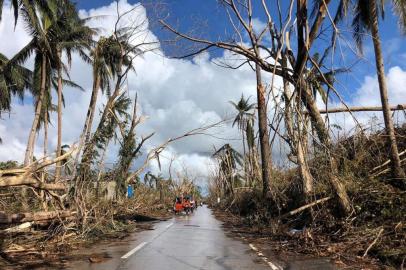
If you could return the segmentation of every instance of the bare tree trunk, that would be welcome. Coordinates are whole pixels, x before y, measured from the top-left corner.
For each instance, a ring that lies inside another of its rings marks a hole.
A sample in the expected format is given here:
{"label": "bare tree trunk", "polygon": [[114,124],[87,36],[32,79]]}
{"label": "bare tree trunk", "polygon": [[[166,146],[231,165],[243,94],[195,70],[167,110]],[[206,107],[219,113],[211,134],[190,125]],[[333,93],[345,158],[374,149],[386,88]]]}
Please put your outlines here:
{"label": "bare tree trunk", "polygon": [[[330,165],[330,170],[329,181],[333,188],[339,201],[340,207],[344,214],[351,212],[351,204],[345,187],[338,177],[338,167],[335,159],[329,152],[331,146],[330,136],[324,122],[316,103],[315,98],[310,90],[307,86],[307,84],[303,77],[303,74],[308,56],[307,48],[312,44],[316,34],[316,29],[318,29],[322,20],[322,16],[325,12],[326,8],[323,4],[318,14],[314,26],[308,34],[307,29],[308,29],[307,20],[307,0],[298,0],[297,5],[297,9],[298,13],[297,18],[298,46],[298,50],[300,53],[295,67],[296,83],[297,90],[308,112],[321,144],[324,148]],[[325,4],[331,2],[326,0]]]}
{"label": "bare tree trunk", "polygon": [[[57,144],[56,157],[59,157],[61,154],[62,133],[62,67],[60,62],[58,69],[58,98],[57,115],[58,113],[57,119],[58,123],[57,124]],[[57,181],[60,179],[61,171],[61,162],[57,162],[56,165],[55,177],[55,181]],[[62,51],[58,50],[58,61],[61,61],[61,52]]]}
{"label": "bare tree trunk", "polygon": [[[243,151],[244,172],[245,176],[245,185],[249,185],[250,179],[249,181],[250,176],[249,163],[249,155],[247,158],[245,143],[245,131],[243,130],[241,130],[242,137]],[[247,159],[248,157],[248,161]]]}
{"label": "bare tree trunk", "polygon": [[58,219],[62,218],[66,218],[74,215],[75,213],[76,212],[66,211],[53,211],[51,212],[31,212],[25,213],[11,214],[7,214],[3,212],[0,212],[0,224],[11,224],[28,222],[35,221],[42,221]]}
{"label": "bare tree trunk", "polygon": [[257,63],[255,67],[256,69],[257,91],[258,119],[259,127],[259,135],[261,151],[262,173],[263,191],[263,195],[265,198],[270,190],[269,187],[271,175],[271,168],[272,164],[270,147],[269,142],[269,135],[267,123],[267,116],[265,94],[265,90],[262,81],[261,68]]}
{"label": "bare tree trunk", "polygon": [[397,181],[392,184],[403,189],[406,189],[405,174],[401,166],[395,134],[393,122],[391,117],[390,108],[388,101],[388,92],[386,83],[384,65],[381,45],[379,33],[378,20],[377,9],[375,1],[369,1],[370,16],[371,24],[371,30],[374,47],[376,64],[377,74],[379,86],[381,101],[383,110],[384,121],[388,138],[388,143],[390,146],[390,150],[392,170],[393,175]]}
{"label": "bare tree trunk", "polygon": [[41,82],[40,95],[39,95],[35,110],[35,113],[31,129],[29,135],[26,152],[25,154],[24,165],[25,166],[29,165],[32,161],[32,158],[34,150],[35,140],[37,129],[39,122],[42,108],[43,100],[45,96],[46,80],[46,59],[44,56],[42,60],[41,73]]}
{"label": "bare tree trunk", "polygon": [[[46,157],[48,152],[48,116],[47,111],[44,116],[45,117],[44,122],[44,142],[43,149],[44,157]],[[46,200],[46,195],[45,191],[41,189],[40,192],[40,196],[42,200],[42,205],[45,211],[48,211],[48,206]],[[43,170],[41,177],[41,180],[44,184],[46,180],[47,169],[46,166]]]}
{"label": "bare tree trunk", "polygon": [[310,172],[310,170],[306,161],[304,148],[302,142],[301,143],[302,138],[298,137],[297,150],[297,159],[298,161],[300,174],[303,182],[303,188],[304,196],[305,198],[309,198],[313,191],[313,178]]}
{"label": "bare tree trunk", "polygon": [[[305,151],[303,142],[308,138],[302,136],[305,135],[300,133],[300,127],[301,125],[299,117],[297,117],[297,129],[294,128],[293,109],[292,111],[293,97],[290,89],[288,80],[284,80],[285,112],[285,121],[288,134],[289,135],[291,151],[296,155],[299,169],[300,176],[302,180],[303,185],[303,195],[306,200],[311,194],[313,190],[313,179],[311,175],[310,170],[305,159]],[[286,69],[286,58],[287,57],[283,56],[283,64]],[[300,98],[296,101],[300,102]],[[300,107],[298,103],[296,107]],[[298,114],[301,110],[297,110]]]}
{"label": "bare tree trunk", "polygon": [[[24,166],[30,165],[32,161],[36,138],[37,129],[39,124],[43,103],[45,97],[46,79],[46,60],[44,56],[42,60],[41,71],[41,84],[40,93],[36,105],[35,109],[35,113],[28,139],[27,146],[25,154],[24,162]],[[23,187],[21,191],[22,203],[23,209],[28,209],[27,188]]]}
{"label": "bare tree trunk", "polygon": [[100,180],[102,175],[104,171],[105,159],[106,155],[107,145],[103,151],[102,157],[99,163],[99,167],[98,172],[99,170],[96,182],[96,199],[99,199],[100,187]]}
{"label": "bare tree trunk", "polygon": [[[85,167],[89,167],[90,157],[89,155],[93,152],[95,146],[94,142],[92,142],[100,133],[104,122],[107,118],[114,103],[115,99],[119,96],[120,92],[121,83],[123,78],[121,74],[122,73],[119,73],[116,80],[115,89],[113,93],[109,98],[103,110],[103,112],[98,126],[92,137],[88,139],[88,143],[85,144],[82,159],[82,163],[84,163]],[[93,105],[94,107],[95,105],[95,101]],[[90,126],[88,126],[88,129],[90,129]],[[91,119],[93,120],[93,115]],[[89,134],[90,136],[90,132],[89,130]]]}
{"label": "bare tree trunk", "polygon": [[[381,106],[355,106],[353,107],[345,107],[331,108],[320,110],[321,115],[322,114],[326,114],[351,112],[368,112],[366,111],[373,112],[379,112],[383,111],[383,107]],[[394,106],[390,106],[389,109],[391,111],[396,111],[400,110],[404,111],[406,108],[406,104],[399,104]]]}
{"label": "bare tree trunk", "polygon": [[82,133],[84,137],[84,142],[85,144],[89,142],[93,120],[97,102],[100,85],[100,77],[97,75],[93,75],[95,76],[93,84],[93,86],[90,103],[88,108],[87,115],[84,127]]}
{"label": "bare tree trunk", "polygon": [[[83,147],[85,147],[84,150],[86,150],[86,149],[85,145],[89,143],[93,120],[94,118],[94,113],[96,108],[98,93],[100,86],[100,78],[98,75],[94,74],[93,82],[93,86],[90,103],[89,104],[87,114],[81,136],[80,136],[78,148],[78,154],[76,155],[74,163],[74,165],[75,169],[79,161],[79,157]],[[77,170],[75,170],[74,172],[75,178]],[[84,160],[82,155],[82,157],[82,163]]]}
{"label": "bare tree trunk", "polygon": [[45,119],[44,120],[45,124],[44,122],[44,138],[43,149],[44,157],[46,157],[48,153],[48,120],[49,122],[48,118],[48,115],[47,112],[44,116]]}

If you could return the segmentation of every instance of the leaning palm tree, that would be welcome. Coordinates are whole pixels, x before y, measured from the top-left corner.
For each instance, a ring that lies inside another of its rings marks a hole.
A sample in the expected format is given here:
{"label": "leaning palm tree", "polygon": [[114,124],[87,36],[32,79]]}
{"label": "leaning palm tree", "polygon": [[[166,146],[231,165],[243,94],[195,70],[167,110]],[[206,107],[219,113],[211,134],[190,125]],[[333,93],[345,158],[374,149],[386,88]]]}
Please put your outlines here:
{"label": "leaning palm tree", "polygon": [[84,127],[83,126],[82,137],[83,143],[86,144],[89,142],[96,106],[97,101],[99,93],[99,91],[110,93],[110,80],[114,78],[116,74],[116,68],[119,62],[119,60],[116,56],[118,52],[114,52],[116,49],[114,37],[111,36],[107,38],[105,37],[100,37],[100,38],[90,53],[93,72],[93,84],[91,97],[88,109]]}
{"label": "leaning palm tree", "polygon": [[[383,56],[380,36],[379,33],[379,16],[384,14],[384,5],[386,1],[382,0],[358,0],[355,5],[354,14],[352,25],[354,29],[354,38],[361,53],[362,53],[362,42],[366,32],[371,34],[374,47],[377,73],[380,95],[385,126],[388,139],[388,143],[390,146],[390,156],[392,169],[392,173],[395,179],[391,184],[406,190],[405,174],[401,166],[396,139],[394,126],[390,110],[388,99],[388,89],[385,77],[385,73]],[[406,33],[406,1],[402,0],[392,0],[395,10],[399,17],[399,23],[404,33]],[[348,3],[348,0],[343,1]]]}
{"label": "leaning palm tree", "polygon": [[[101,64],[95,62],[97,69],[94,69],[94,76],[96,76],[96,82],[97,84],[97,75],[100,79],[99,83],[103,83],[107,88],[109,97],[102,111],[99,124],[93,135],[84,146],[82,158],[82,164],[81,168],[82,176],[85,176],[89,170],[92,156],[96,153],[95,148],[101,138],[105,137],[109,138],[110,137],[103,134],[106,126],[104,123],[110,121],[117,122],[117,116],[114,112],[114,108],[118,109],[118,114],[125,116],[126,111],[120,111],[119,107],[124,108],[124,104],[128,102],[128,106],[130,101],[123,96],[124,93],[121,91],[127,75],[129,71],[134,69],[133,64],[134,58],[142,53],[142,51],[137,45],[133,45],[129,42],[134,29],[124,27],[116,30],[112,36],[102,42],[106,42],[103,52],[97,59],[102,61]],[[106,76],[107,78],[116,77],[114,90],[111,92],[107,84],[109,80],[105,80],[102,76]],[[99,86],[95,84],[94,91],[95,96]],[[90,132],[91,126],[87,122],[87,132]],[[95,111],[93,107],[89,106],[89,112]],[[120,105],[121,102],[123,106]]]}

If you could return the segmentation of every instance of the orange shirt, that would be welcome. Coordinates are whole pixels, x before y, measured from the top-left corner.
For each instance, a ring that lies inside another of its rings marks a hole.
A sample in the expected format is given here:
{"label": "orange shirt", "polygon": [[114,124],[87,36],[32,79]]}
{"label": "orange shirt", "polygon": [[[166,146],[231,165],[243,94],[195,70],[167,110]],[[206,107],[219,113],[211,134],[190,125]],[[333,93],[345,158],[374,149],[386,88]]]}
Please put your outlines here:
{"label": "orange shirt", "polygon": [[183,209],[183,205],[180,203],[176,203],[175,205],[175,209],[178,211],[182,210]]}

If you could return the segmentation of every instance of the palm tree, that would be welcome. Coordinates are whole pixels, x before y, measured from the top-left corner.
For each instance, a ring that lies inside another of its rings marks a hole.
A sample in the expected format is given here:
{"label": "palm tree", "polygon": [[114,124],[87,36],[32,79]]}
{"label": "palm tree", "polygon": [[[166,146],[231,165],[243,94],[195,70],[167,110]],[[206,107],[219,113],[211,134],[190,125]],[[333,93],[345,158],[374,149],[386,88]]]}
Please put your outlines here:
{"label": "palm tree", "polygon": [[[251,111],[255,109],[255,104],[253,103],[249,103],[249,98],[246,99],[243,94],[238,102],[238,103],[231,101],[230,102],[236,110],[237,114],[232,124],[233,128],[236,124],[242,133],[243,139],[243,146],[245,142],[245,138],[249,138],[249,135],[245,133],[249,130],[248,126],[253,126],[253,124],[255,117],[255,113]],[[249,148],[249,144],[247,141],[247,145]]]}
{"label": "palm tree", "polygon": [[219,159],[219,176],[223,176],[225,181],[223,184],[225,193],[233,193],[233,188],[235,185],[235,180],[238,180],[238,176],[234,174],[235,170],[237,166],[242,164],[242,155],[232,148],[230,144],[225,144],[214,153],[213,156]]}
{"label": "palm tree", "polygon": [[[44,116],[43,112],[48,110],[44,109],[45,103],[45,99],[49,99],[50,104],[49,91],[54,83],[55,71],[61,67],[57,52],[61,42],[68,36],[63,30],[62,25],[67,25],[66,19],[62,16],[56,21],[52,20],[45,12],[37,12],[41,22],[39,30],[35,25],[31,24],[31,20],[29,16],[30,11],[21,6],[20,10],[25,20],[27,30],[33,37],[31,41],[9,61],[13,65],[19,65],[23,63],[33,54],[35,54],[34,60],[33,83],[32,91],[35,103],[35,114],[29,135],[28,140],[24,163],[26,165],[31,163],[34,147],[36,133]],[[76,49],[69,41],[65,44],[61,43],[67,47],[68,52]],[[67,80],[61,78],[59,82],[68,84],[72,86],[78,86]],[[54,11],[58,14],[58,10]],[[50,108],[48,105],[45,108]]]}
{"label": "palm tree", "polygon": [[233,121],[232,126],[237,125],[242,135],[243,141],[243,153],[245,158],[246,154],[245,141],[247,141],[248,153],[248,166],[245,166],[246,177],[251,178],[252,176],[250,173],[252,167],[253,169],[251,156],[254,145],[254,139],[253,124],[255,117],[255,113],[251,111],[255,109],[255,103],[249,103],[249,98],[246,99],[243,94],[237,104],[231,100],[230,102],[237,111],[237,114]]}
{"label": "palm tree", "polygon": [[107,38],[105,37],[100,37],[100,38],[90,53],[93,72],[93,84],[91,97],[87,113],[85,124],[82,132],[82,136],[83,144],[89,143],[90,135],[94,117],[99,90],[103,92],[110,92],[110,80],[114,78],[116,74],[116,67],[118,63],[119,59],[116,57],[112,57],[117,54],[117,52],[111,53],[117,48],[114,45],[115,41],[113,37],[111,36]]}
{"label": "palm tree", "polygon": [[[358,0],[355,5],[354,14],[352,25],[354,30],[354,36],[357,46],[362,54],[362,41],[366,33],[371,33],[375,54],[376,68],[378,80],[380,95],[383,111],[384,120],[386,131],[388,138],[388,143],[390,146],[390,156],[393,176],[396,180],[391,182],[393,185],[406,190],[405,174],[401,166],[393,122],[389,106],[388,97],[388,90],[385,75],[384,63],[381,42],[379,32],[379,16],[383,16],[384,12],[383,12],[385,1],[383,0]],[[392,0],[395,10],[399,17],[399,22],[402,28],[403,32],[406,32],[406,1],[402,0]],[[350,0],[343,0],[343,2],[347,2]],[[346,4],[345,6],[348,8],[348,4]]]}
{"label": "palm tree", "polygon": [[[89,49],[93,41],[92,38],[95,33],[95,31],[85,25],[86,19],[79,18],[75,5],[65,0],[61,0],[61,7],[57,11],[57,20],[55,23],[55,31],[56,38],[51,44],[51,48],[52,48],[57,57],[57,81],[58,103],[57,109],[58,115],[58,123],[57,146],[56,155],[61,156],[62,136],[62,106],[63,101],[62,92],[63,84],[62,71],[63,69],[67,70],[62,61],[62,52],[65,52],[69,63],[70,64],[72,56],[72,52],[76,52],[87,62],[91,62],[84,51]],[[56,165],[55,179],[58,180],[61,172],[61,164],[59,161]]]}
{"label": "palm tree", "polygon": [[24,97],[24,91],[32,88],[32,72],[28,69],[20,65],[16,65],[10,64],[10,60],[4,55],[0,53],[0,115],[2,111],[11,111],[11,102],[12,96],[18,96],[22,100]]}
{"label": "palm tree", "polygon": [[41,16],[42,22],[40,26],[32,21],[31,11],[31,7],[27,8],[23,5],[19,11],[23,13],[23,17],[28,31],[34,38],[19,52],[10,60],[10,63],[14,65],[19,65],[23,63],[34,53],[35,53],[34,65],[33,92],[35,103],[35,114],[29,135],[25,157],[24,161],[24,165],[27,165],[31,163],[35,140],[36,133],[40,120],[47,83],[50,79],[51,75],[51,68],[55,66],[55,57],[50,48],[49,43],[51,36],[49,32],[47,32],[51,24],[50,18],[43,13],[39,12],[38,16]]}
{"label": "palm tree", "polygon": [[[117,114],[129,118],[126,111],[131,101],[122,93],[120,93],[123,84],[129,71],[133,69],[132,59],[142,51],[137,46],[133,46],[128,42],[130,37],[133,33],[131,29],[125,28],[118,29],[114,35],[100,42],[101,55],[93,53],[94,77],[94,86],[91,101],[88,112],[88,120],[85,124],[84,132],[90,133],[91,126],[90,121],[93,117],[97,95],[99,87],[107,89],[109,97],[101,115],[100,122],[93,135],[85,145],[82,157],[82,176],[85,176],[89,170],[91,158],[95,153],[95,146],[102,150],[105,140],[110,140],[114,132],[114,128],[119,124],[117,120]],[[112,94],[108,83],[111,77],[116,77],[115,87]],[[131,52],[132,56],[129,55]]]}
{"label": "palm tree", "polygon": [[[52,1],[34,0],[11,0],[11,5],[13,9],[14,17],[14,24],[16,25],[18,20],[21,9],[24,9],[26,14],[31,22],[36,28],[40,29],[40,23],[35,11],[40,10],[46,13],[50,17],[54,18],[54,10],[57,6],[56,1],[50,0]],[[2,15],[4,0],[0,0],[0,23],[2,19]]]}

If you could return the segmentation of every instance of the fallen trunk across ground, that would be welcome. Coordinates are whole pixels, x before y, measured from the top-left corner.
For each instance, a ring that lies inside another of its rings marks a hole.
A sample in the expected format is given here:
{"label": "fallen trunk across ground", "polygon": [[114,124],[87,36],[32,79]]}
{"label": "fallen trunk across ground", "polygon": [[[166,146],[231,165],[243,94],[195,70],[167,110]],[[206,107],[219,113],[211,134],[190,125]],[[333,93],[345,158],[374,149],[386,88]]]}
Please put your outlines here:
{"label": "fallen trunk across ground", "polygon": [[68,211],[65,210],[61,211],[51,211],[47,212],[43,211],[39,212],[18,213],[14,214],[7,214],[3,212],[0,212],[0,224],[9,224],[20,223],[36,221],[44,221],[57,219],[61,219],[73,216],[76,212]]}

